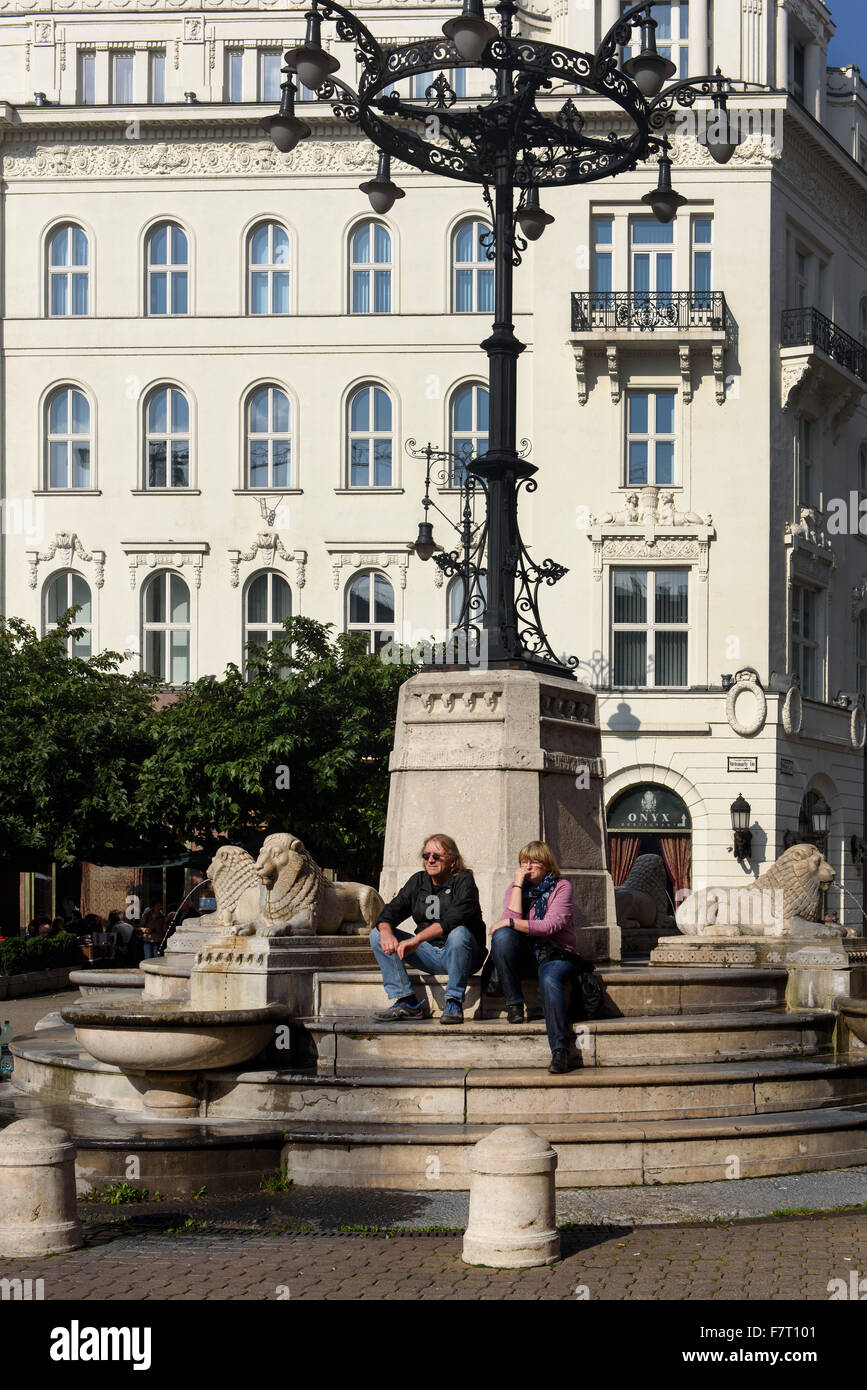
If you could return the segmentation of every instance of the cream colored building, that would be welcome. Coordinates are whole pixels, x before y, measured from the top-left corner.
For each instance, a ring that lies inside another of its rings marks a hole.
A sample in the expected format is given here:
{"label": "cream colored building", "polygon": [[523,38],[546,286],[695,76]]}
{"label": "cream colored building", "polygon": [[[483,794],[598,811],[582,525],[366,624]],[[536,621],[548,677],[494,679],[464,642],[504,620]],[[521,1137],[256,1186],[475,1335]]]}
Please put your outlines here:
{"label": "cream colored building", "polygon": [[[314,135],[289,156],[278,155],[261,125],[277,103],[281,51],[302,37],[304,8],[228,2],[124,5],[110,0],[7,0],[0,14],[0,150],[3,200],[2,609],[42,628],[69,603],[83,603],[90,649],[117,648],[171,682],[219,673],[290,611],[408,641],[448,626],[447,586],[409,550],[422,514],[423,470],[403,441],[483,448],[490,269],[477,238],[486,213],[479,189],[398,168],[406,195],[386,218],[373,218],[357,184],[374,169],[374,150],[320,103],[299,106]],[[543,614],[555,651],[578,655],[581,675],[599,687],[611,822],[619,857],[661,846],[676,877],[736,883],[779,853],[809,793],[822,792],[832,811],[827,853],[845,890],[861,900],[861,872],[850,839],[864,835],[864,717],[856,697],[867,690],[867,535],[858,534],[858,500],[867,494],[867,93],[856,68],[826,70],[832,16],[821,0],[674,0],[660,10],[660,46],[689,74],[716,68],[755,87],[730,99],[743,139],[730,165],[715,165],[685,118],[673,130],[674,183],[689,201],[665,230],[639,201],[656,180],[655,164],[610,181],[551,192],[542,200],[557,219],[516,272],[516,333],[528,347],[519,362],[519,433],[531,439],[540,490],[522,503],[522,529],[533,554],[569,565],[567,578],[543,594]],[[524,33],[588,50],[617,16],[618,0],[535,0],[519,9]],[[435,34],[454,6],[367,2],[354,7],[380,39],[398,42]],[[753,858],[736,863],[729,805],[741,793],[752,806]],[[333,44],[347,80],[356,72],[350,48]],[[604,120],[598,98],[579,99],[589,122]],[[457,513],[457,492],[444,486],[438,501]],[[844,900],[845,921],[862,921],[856,900]],[[484,82],[472,76],[466,99],[484,97]]]}

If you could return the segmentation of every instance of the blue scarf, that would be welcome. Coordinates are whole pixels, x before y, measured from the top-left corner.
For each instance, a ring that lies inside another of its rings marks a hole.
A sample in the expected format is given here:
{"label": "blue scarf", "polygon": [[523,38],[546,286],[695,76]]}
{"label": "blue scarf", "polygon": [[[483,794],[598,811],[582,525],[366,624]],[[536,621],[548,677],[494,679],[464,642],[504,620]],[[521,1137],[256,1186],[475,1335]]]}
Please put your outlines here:
{"label": "blue scarf", "polygon": [[525,919],[529,920],[530,907],[535,906],[535,921],[542,921],[546,914],[549,895],[558,881],[552,872],[549,872],[538,885],[523,885],[522,890],[522,903]]}

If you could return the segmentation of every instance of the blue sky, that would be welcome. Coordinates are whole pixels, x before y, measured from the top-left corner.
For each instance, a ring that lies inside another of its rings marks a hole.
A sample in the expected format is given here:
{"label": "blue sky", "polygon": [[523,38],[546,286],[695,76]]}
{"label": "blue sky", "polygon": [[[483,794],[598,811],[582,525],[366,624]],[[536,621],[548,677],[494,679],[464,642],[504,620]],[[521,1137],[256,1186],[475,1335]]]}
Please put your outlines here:
{"label": "blue sky", "polygon": [[827,0],[829,10],[836,27],[836,34],[831,43],[828,62],[833,66],[842,66],[854,61],[860,68],[867,81],[867,0]]}

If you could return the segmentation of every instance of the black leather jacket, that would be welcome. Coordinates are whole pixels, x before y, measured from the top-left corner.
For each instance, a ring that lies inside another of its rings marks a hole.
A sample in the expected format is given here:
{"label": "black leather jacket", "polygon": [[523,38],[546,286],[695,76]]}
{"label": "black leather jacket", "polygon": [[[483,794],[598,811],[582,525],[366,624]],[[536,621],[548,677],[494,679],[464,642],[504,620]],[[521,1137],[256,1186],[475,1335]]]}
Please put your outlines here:
{"label": "black leather jacket", "polygon": [[435,884],[426,871],[422,870],[411,877],[381,912],[379,920],[395,927],[411,916],[417,927],[425,927],[436,921],[442,925],[444,939],[453,928],[460,925],[466,926],[483,950],[486,945],[486,930],[480,907],[478,891],[472,872],[468,870],[460,871],[439,885]]}

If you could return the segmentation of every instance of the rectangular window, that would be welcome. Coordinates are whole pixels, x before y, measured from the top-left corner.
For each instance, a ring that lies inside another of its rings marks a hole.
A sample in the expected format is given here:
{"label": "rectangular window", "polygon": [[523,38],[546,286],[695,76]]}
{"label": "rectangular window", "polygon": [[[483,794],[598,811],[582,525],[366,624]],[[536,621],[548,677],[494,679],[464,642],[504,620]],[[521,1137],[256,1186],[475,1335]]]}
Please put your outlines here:
{"label": "rectangular window", "polygon": [[692,289],[695,297],[696,307],[707,309],[711,308],[712,276],[712,218],[704,216],[695,216],[692,221]]}
{"label": "rectangular window", "polygon": [[[676,65],[677,72],[671,80],[684,79],[689,75],[688,44],[689,34],[689,0],[668,0],[668,3],[654,3],[652,14],[657,21],[656,42],[659,54]],[[635,56],[640,52],[640,29],[634,29],[632,45],[623,51],[624,59]],[[632,7],[632,0],[621,0],[621,10],[625,11]]]}
{"label": "rectangular window", "polygon": [[592,222],[593,248],[592,273],[592,288],[594,295],[600,296],[599,308],[604,308],[608,297],[613,289],[613,236],[614,222],[612,217],[593,217]]}
{"label": "rectangular window", "polygon": [[674,223],[664,225],[651,218],[632,218],[630,225],[632,289],[633,293],[653,299],[659,303],[670,304],[673,280]]}
{"label": "rectangular window", "polygon": [[819,593],[795,584],[792,593],[792,669],[800,676],[802,693],[806,698],[822,699],[822,663],[819,643],[818,620]]}
{"label": "rectangular window", "polygon": [[226,67],[225,81],[226,89],[226,97],[229,102],[241,102],[243,98],[243,50],[227,50],[225,59]]}
{"label": "rectangular window", "polygon": [[631,486],[656,485],[672,485],[674,481],[675,432],[674,427],[675,391],[631,391],[627,398],[627,458],[626,483]]}
{"label": "rectangular window", "polygon": [[805,48],[803,44],[795,42],[792,51],[792,65],[790,85],[791,93],[797,101],[803,104],[805,93]]}
{"label": "rectangular window", "polygon": [[154,50],[149,55],[149,100],[151,104],[161,104],[165,102],[165,69],[166,59],[165,50]]}
{"label": "rectangular window", "polygon": [[816,506],[814,455],[814,434],[813,421],[802,416],[799,422],[798,441],[798,501],[800,506]]}
{"label": "rectangular window", "polygon": [[648,570],[625,568],[612,570],[612,685],[619,686],[683,687],[688,684],[688,569]]}
{"label": "rectangular window", "polygon": [[94,51],[80,51],[78,55],[78,103],[84,105],[95,105],[95,78],[96,56]]}
{"label": "rectangular window", "polygon": [[259,101],[273,103],[279,102],[281,95],[281,54],[279,50],[261,50],[259,56]]}
{"label": "rectangular window", "polygon": [[114,104],[125,105],[133,103],[133,76],[134,54],[130,52],[114,52],[111,56],[111,100]]}

